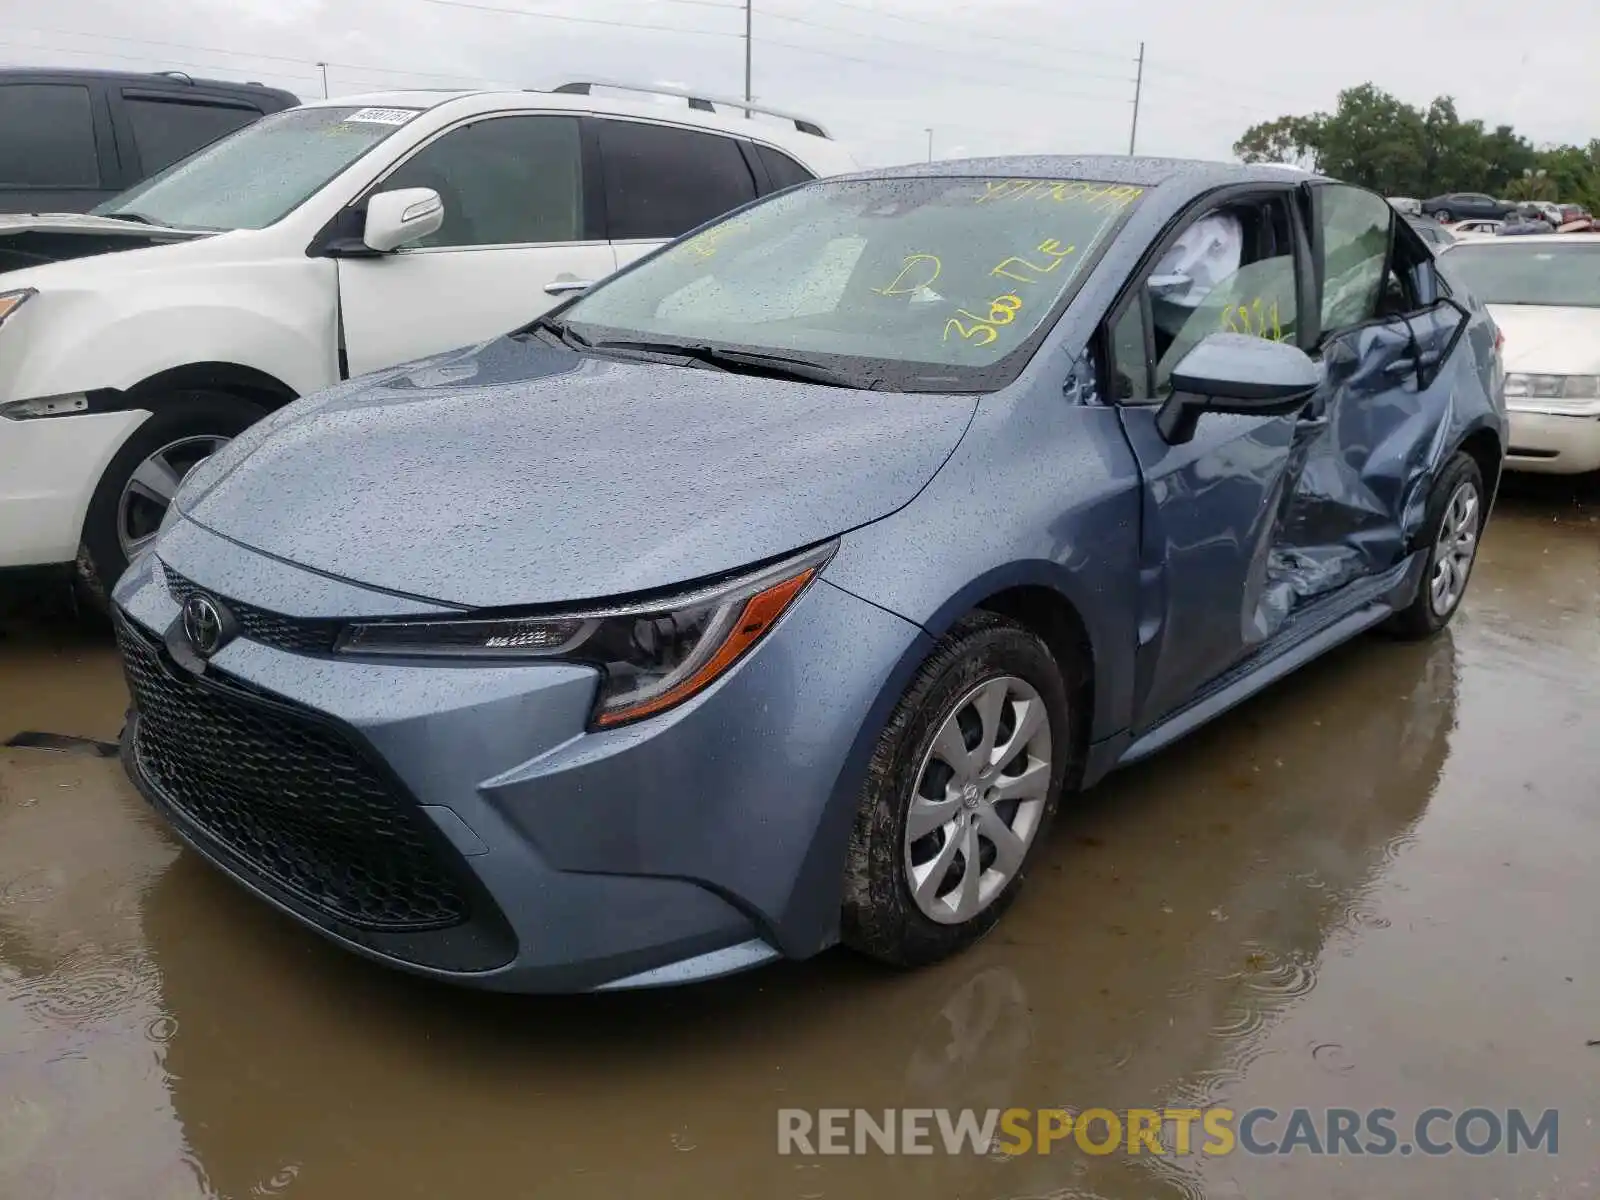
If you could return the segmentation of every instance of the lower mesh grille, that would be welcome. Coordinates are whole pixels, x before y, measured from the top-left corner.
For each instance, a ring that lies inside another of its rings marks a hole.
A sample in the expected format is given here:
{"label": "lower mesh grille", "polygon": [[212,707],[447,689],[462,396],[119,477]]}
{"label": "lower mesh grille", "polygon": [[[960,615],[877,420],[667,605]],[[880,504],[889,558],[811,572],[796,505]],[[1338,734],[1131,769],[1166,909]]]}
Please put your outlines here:
{"label": "lower mesh grille", "polygon": [[302,903],[358,928],[386,931],[442,929],[469,919],[468,891],[446,857],[454,853],[431,827],[410,797],[337,728],[311,714],[230,681],[192,679],[164,666],[158,647],[119,616],[117,634],[137,714],[132,757],[146,784],[200,836]]}

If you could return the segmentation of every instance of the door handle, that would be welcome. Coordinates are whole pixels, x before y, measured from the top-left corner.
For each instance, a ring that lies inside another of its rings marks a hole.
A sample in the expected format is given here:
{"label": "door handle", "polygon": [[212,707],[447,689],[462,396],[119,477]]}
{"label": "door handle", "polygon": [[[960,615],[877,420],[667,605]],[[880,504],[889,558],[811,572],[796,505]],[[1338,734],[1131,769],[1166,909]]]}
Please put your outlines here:
{"label": "door handle", "polygon": [[586,280],[557,280],[545,285],[543,289],[549,295],[559,295],[587,290],[594,286],[594,281]]}

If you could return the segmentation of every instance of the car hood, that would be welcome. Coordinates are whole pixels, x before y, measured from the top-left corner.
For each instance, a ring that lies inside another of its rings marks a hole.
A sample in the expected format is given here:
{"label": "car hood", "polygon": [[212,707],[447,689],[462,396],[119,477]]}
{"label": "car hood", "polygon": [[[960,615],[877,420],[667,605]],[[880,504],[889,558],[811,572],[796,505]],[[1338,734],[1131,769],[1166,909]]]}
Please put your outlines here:
{"label": "car hood", "polygon": [[717,575],[821,541],[884,516],[908,503],[946,460],[971,420],[975,397],[864,392],[697,368],[583,356],[520,337],[503,339],[365,378],[282,409],[197,469],[178,497],[186,517],[247,547],[353,582],[472,609],[614,598]]}
{"label": "car hood", "polygon": [[112,253],[190,241],[211,236],[210,231],[178,230],[84,214],[0,214],[0,274]]}
{"label": "car hood", "polygon": [[1503,357],[1507,372],[1569,375],[1600,374],[1600,309],[1542,306],[1489,304],[1490,314],[1505,336]]}

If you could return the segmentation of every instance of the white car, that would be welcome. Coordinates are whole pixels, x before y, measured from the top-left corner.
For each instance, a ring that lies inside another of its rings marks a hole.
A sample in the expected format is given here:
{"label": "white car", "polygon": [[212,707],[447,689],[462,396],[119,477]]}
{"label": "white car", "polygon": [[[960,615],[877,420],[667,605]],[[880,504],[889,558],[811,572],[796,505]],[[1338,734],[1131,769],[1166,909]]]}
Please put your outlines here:
{"label": "white car", "polygon": [[1558,237],[1519,237],[1460,242],[1438,259],[1447,277],[1486,303],[1505,340],[1506,398],[1511,428],[1506,467],[1521,471],[1572,474],[1600,471],[1600,234],[1571,234]]}
{"label": "white car", "polygon": [[1457,222],[1448,227],[1450,233],[1459,239],[1477,236],[1496,236],[1503,224],[1501,220],[1479,218]]}
{"label": "white car", "polygon": [[[360,374],[499,336],[667,241],[770,191],[856,168],[848,153],[805,117],[722,100],[666,90],[576,83],[548,92],[404,92],[316,102],[266,117],[82,216],[0,216],[0,569],[74,563],[91,596],[100,597],[157,529],[183,474],[253,422],[296,398]],[[596,86],[659,93],[645,102],[596,96]]]}

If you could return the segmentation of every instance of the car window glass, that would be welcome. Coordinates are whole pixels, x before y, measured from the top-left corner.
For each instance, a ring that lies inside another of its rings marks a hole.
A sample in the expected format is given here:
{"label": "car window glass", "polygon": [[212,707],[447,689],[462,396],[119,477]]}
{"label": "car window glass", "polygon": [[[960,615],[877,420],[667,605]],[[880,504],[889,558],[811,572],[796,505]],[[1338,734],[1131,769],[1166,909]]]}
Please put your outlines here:
{"label": "car window glass", "polygon": [[1354,188],[1331,184],[1321,189],[1322,277],[1321,313],[1323,330],[1335,330],[1373,319],[1376,314],[1384,280],[1389,251],[1392,210],[1379,196]]}
{"label": "car window glass", "polygon": [[435,190],[444,202],[444,223],[438,232],[414,244],[420,247],[450,247],[567,242],[581,239],[583,205],[579,125],[577,118],[548,116],[488,118],[452,131],[421,149],[381,183],[378,190],[424,187]]}
{"label": "car window glass", "polygon": [[124,105],[143,172],[150,174],[160,170],[259,118],[261,114],[251,109],[130,97],[125,97]]}
{"label": "car window glass", "polygon": [[101,184],[93,127],[90,90],[82,86],[57,84],[0,84],[0,185],[98,188]]}
{"label": "car window glass", "polygon": [[1136,300],[1127,304],[1111,329],[1112,373],[1110,379],[1112,399],[1133,404],[1151,400],[1150,373],[1145,336],[1145,326],[1142,307]]}
{"label": "car window glass", "polygon": [[625,121],[607,120],[598,122],[605,173],[606,209],[613,240],[674,238],[756,198],[755,184],[740,148],[733,139],[690,130]]}
{"label": "car window glass", "polygon": [[756,150],[768,174],[772,190],[779,190],[811,180],[816,176],[787,155],[769,147],[757,145]]}

